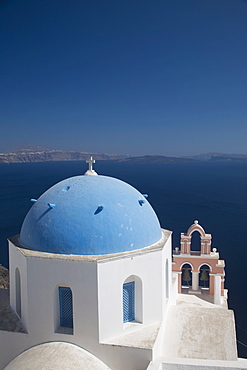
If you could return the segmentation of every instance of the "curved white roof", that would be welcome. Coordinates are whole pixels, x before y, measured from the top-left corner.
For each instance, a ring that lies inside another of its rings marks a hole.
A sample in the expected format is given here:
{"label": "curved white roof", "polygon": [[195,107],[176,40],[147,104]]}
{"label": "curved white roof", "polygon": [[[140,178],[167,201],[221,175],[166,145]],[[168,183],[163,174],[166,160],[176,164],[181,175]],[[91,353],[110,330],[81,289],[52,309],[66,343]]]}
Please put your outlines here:
{"label": "curved white roof", "polygon": [[93,370],[110,370],[110,368],[97,358],[85,350],[73,344],[64,342],[49,342],[33,347],[22,353],[9,363],[3,370],[39,370],[43,369],[48,370],[84,370],[88,369]]}

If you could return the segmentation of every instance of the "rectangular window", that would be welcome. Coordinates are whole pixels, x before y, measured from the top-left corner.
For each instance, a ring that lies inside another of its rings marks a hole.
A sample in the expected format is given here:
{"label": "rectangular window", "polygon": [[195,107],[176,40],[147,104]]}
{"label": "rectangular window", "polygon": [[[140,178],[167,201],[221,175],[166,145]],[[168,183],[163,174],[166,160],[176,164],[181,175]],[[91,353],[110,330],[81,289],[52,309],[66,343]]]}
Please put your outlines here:
{"label": "rectangular window", "polygon": [[60,326],[63,327],[73,328],[73,309],[72,292],[70,288],[68,287],[59,287],[59,293],[60,313]]}
{"label": "rectangular window", "polygon": [[135,320],[135,282],[131,282],[123,284],[123,323]]}

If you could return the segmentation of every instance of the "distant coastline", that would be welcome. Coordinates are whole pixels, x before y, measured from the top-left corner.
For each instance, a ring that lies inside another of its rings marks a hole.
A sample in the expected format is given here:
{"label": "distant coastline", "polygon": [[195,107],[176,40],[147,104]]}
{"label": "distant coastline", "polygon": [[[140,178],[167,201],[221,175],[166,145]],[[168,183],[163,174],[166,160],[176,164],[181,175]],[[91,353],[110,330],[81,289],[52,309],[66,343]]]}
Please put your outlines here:
{"label": "distant coastline", "polygon": [[24,147],[17,148],[5,153],[0,153],[0,163],[31,163],[36,162],[59,161],[85,161],[89,156],[93,156],[95,160],[102,160],[122,162],[143,163],[166,163],[200,161],[237,161],[242,160],[247,161],[247,154],[228,154],[215,152],[190,156],[175,157],[171,156],[155,155],[133,156],[112,154],[72,151],[54,150],[50,150],[32,146],[26,146]]}

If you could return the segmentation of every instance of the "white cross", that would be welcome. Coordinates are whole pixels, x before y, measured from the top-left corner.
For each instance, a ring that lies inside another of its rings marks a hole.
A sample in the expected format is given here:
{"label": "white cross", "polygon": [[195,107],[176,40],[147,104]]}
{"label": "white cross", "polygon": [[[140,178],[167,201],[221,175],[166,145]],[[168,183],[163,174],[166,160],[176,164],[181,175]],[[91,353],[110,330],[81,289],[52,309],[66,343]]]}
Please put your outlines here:
{"label": "white cross", "polygon": [[93,171],[93,163],[95,163],[95,161],[91,155],[87,161],[86,159],[86,163],[90,164],[89,165],[89,171]]}

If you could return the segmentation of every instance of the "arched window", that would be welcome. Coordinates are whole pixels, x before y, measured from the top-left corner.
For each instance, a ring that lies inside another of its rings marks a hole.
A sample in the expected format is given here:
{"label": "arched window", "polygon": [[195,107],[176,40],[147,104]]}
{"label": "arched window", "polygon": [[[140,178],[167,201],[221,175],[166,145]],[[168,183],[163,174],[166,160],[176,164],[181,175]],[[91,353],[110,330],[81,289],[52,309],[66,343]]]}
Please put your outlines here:
{"label": "arched window", "polygon": [[142,322],[142,283],[141,279],[137,276],[132,275],[125,280],[123,286],[123,323],[133,321]]}
{"label": "arched window", "polygon": [[16,299],[16,312],[19,316],[21,319],[21,280],[20,273],[18,268],[16,268],[15,273],[15,281]]}
{"label": "arched window", "polygon": [[131,282],[130,282],[123,284],[123,322],[127,322],[135,320],[135,282],[133,281]]}
{"label": "arched window", "polygon": [[73,328],[73,305],[72,292],[70,288],[68,287],[59,287],[59,295],[60,315],[60,326],[63,327]]}
{"label": "arched window", "polygon": [[166,287],[166,298],[169,298],[169,266],[168,259],[166,259],[165,269],[166,273],[165,272],[166,279],[166,283],[165,281]]}

